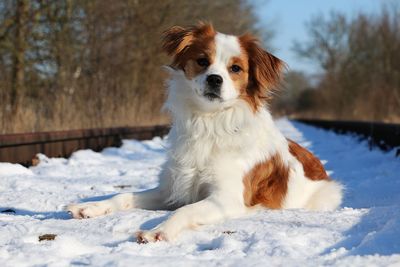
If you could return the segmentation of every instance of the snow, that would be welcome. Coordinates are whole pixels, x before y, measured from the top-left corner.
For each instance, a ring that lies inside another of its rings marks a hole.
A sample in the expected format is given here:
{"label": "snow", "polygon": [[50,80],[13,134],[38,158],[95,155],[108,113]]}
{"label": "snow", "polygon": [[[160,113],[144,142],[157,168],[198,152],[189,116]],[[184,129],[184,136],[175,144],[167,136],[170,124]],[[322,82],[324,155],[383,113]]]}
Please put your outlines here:
{"label": "snow", "polygon": [[[276,123],[286,136],[309,148],[325,162],[331,176],[345,184],[346,194],[342,208],[332,212],[311,212],[303,210],[268,210],[214,225],[204,226],[196,230],[187,230],[173,243],[162,242],[142,245],[135,242],[134,233],[140,229],[149,229],[165,219],[169,212],[159,211],[134,210],[86,220],[73,220],[63,211],[64,205],[81,200],[101,199],[120,192],[139,191],[154,187],[158,184],[157,175],[165,158],[163,147],[165,140],[158,138],[148,141],[125,140],[121,148],[108,148],[99,153],[88,150],[77,151],[68,159],[39,156],[41,163],[28,169],[18,164],[0,163],[0,210],[13,209],[15,213],[0,213],[0,266],[72,266],[79,265],[104,266],[220,266],[400,266],[400,159],[395,157],[394,151],[385,153],[377,149],[369,150],[366,142],[361,142],[354,136],[344,136],[280,118]],[[38,237],[44,234],[57,234],[55,240],[39,242]]]}

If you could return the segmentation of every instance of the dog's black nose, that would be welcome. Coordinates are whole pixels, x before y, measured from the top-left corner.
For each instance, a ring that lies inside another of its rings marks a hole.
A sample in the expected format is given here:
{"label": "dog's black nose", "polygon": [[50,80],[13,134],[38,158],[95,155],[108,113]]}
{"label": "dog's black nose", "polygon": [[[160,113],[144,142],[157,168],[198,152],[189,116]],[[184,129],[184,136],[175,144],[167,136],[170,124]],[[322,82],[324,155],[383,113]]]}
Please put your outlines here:
{"label": "dog's black nose", "polygon": [[220,88],[223,82],[223,78],[219,75],[213,74],[207,77],[207,83],[210,87],[214,89],[219,88]]}

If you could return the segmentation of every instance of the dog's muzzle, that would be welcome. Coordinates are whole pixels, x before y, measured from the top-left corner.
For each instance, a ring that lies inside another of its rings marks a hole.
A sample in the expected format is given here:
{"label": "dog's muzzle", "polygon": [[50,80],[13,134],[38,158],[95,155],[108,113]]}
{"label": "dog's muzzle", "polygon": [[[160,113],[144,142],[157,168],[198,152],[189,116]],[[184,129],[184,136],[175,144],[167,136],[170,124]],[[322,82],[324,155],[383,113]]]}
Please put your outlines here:
{"label": "dog's muzzle", "polygon": [[212,74],[213,75],[209,75],[206,80],[207,84],[206,89],[204,92],[204,96],[208,98],[209,100],[218,99],[216,98],[220,99],[221,97],[221,88],[223,83],[223,79],[220,75]]}

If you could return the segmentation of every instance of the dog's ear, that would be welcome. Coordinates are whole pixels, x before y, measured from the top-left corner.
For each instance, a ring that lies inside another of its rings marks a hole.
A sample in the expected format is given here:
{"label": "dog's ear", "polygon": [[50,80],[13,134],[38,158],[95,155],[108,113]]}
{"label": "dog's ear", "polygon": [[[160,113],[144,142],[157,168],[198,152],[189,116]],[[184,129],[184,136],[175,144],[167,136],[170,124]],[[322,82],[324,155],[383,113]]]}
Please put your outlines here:
{"label": "dog's ear", "polygon": [[184,69],[184,65],[188,57],[189,53],[188,53],[190,46],[194,44],[198,40],[202,40],[202,42],[209,40],[214,37],[216,33],[212,25],[208,23],[200,22],[196,25],[185,28],[177,26],[172,27],[167,30],[163,33],[162,47],[164,52],[173,57],[173,62],[170,67]]}
{"label": "dog's ear", "polygon": [[270,98],[272,90],[277,86],[281,79],[281,75],[286,64],[281,60],[263,49],[259,43],[258,39],[248,33],[239,37],[240,43],[247,53],[249,58],[249,82],[247,92],[250,96],[254,97],[256,101],[268,100]]}
{"label": "dog's ear", "polygon": [[171,56],[174,56],[180,53],[193,43],[194,39],[207,36],[215,36],[215,31],[213,27],[210,23],[200,21],[197,25],[192,26],[185,28],[178,26],[174,26],[170,28],[163,32],[162,48],[164,52]]}
{"label": "dog's ear", "polygon": [[192,29],[190,28],[186,28],[186,29],[178,26],[174,26],[163,32],[163,40],[162,45],[163,51],[165,51],[168,55],[173,56],[174,56],[182,52],[185,48],[189,46],[193,39],[194,38]]}

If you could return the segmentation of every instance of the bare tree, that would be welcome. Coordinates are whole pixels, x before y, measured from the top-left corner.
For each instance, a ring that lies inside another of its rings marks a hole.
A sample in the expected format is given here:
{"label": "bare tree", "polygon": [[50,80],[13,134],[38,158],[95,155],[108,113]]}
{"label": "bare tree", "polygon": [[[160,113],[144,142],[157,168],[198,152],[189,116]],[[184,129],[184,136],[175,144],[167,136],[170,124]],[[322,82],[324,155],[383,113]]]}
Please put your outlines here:
{"label": "bare tree", "polygon": [[312,116],[348,119],[377,120],[388,121],[400,121],[400,63],[400,10],[398,5],[383,7],[380,13],[372,14],[361,13],[352,18],[348,19],[341,13],[331,13],[329,19],[322,16],[315,17],[308,23],[309,41],[305,44],[295,44],[295,50],[299,56],[318,62],[323,71],[314,95],[319,100],[314,102]]}
{"label": "bare tree", "polygon": [[[210,21],[222,32],[238,34],[248,31],[258,32],[261,36],[267,32],[256,28],[256,19],[251,6],[247,0],[192,1],[182,0],[114,0],[111,5],[107,0],[90,1],[86,0],[5,0],[0,2],[0,93],[4,102],[0,106],[1,132],[19,132],[48,130],[164,123],[168,121],[168,117],[160,112],[164,97],[164,84],[165,75],[160,67],[170,60],[160,52],[160,36],[165,29],[173,25],[191,25],[200,20]],[[14,106],[13,112],[7,112],[7,106]]]}

